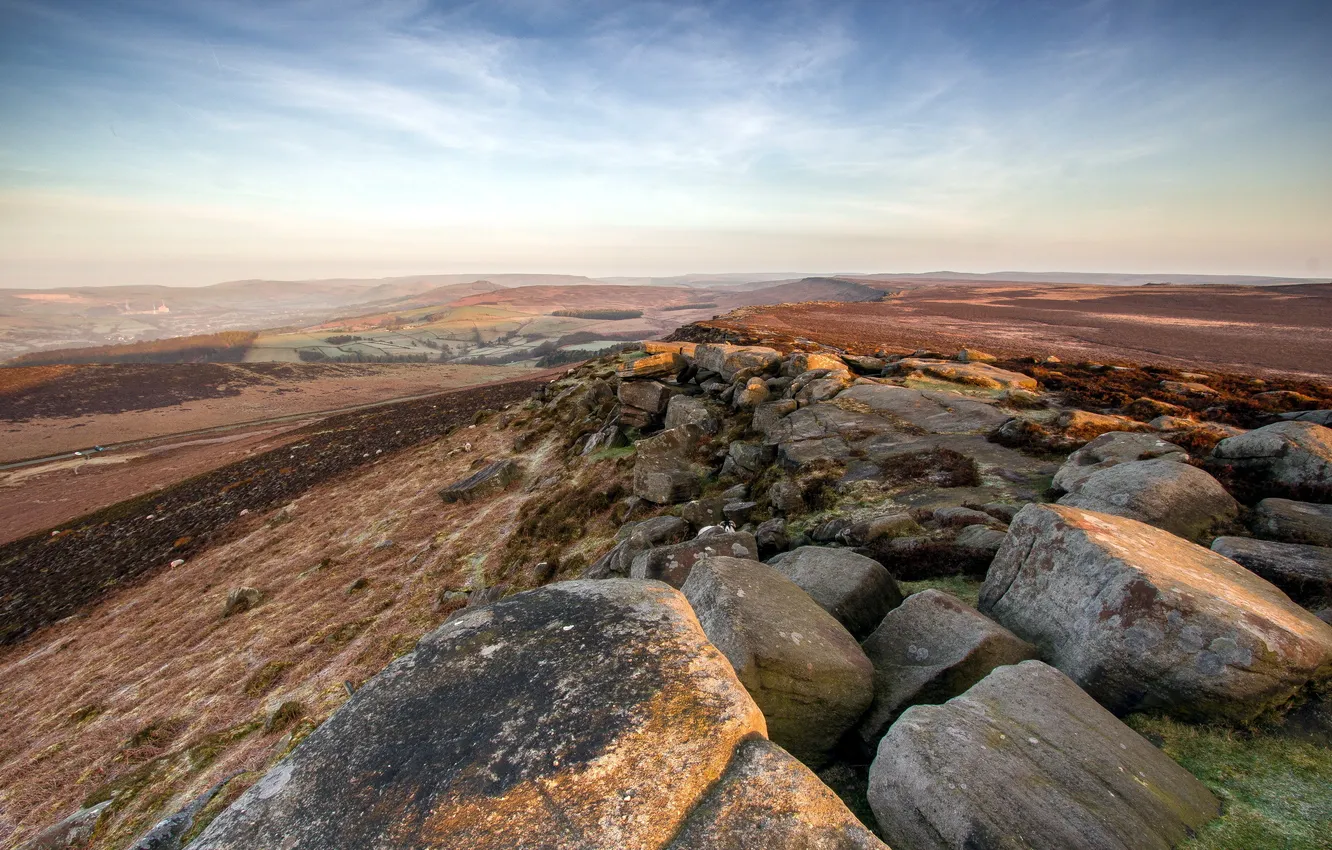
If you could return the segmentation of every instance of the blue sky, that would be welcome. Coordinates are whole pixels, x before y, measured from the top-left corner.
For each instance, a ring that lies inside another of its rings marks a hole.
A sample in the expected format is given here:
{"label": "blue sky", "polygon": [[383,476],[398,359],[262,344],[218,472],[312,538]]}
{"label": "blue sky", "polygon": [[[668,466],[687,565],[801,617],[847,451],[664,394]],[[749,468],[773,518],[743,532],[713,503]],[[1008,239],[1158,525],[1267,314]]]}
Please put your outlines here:
{"label": "blue sky", "polygon": [[197,284],[233,277],[293,277],[488,270],[628,274],[779,270],[868,271],[1044,269],[1332,275],[1332,2],[1165,0],[918,0],[863,3],[405,2],[43,2],[0,0],[0,286],[143,282]]}

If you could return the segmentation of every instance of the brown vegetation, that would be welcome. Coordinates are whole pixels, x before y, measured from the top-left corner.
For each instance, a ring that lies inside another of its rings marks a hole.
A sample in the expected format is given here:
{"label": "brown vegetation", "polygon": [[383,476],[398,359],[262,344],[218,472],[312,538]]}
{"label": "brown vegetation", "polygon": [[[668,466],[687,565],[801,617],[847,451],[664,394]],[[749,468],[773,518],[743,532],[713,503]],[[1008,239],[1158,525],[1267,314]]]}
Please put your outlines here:
{"label": "brown vegetation", "polygon": [[162,363],[241,362],[246,352],[258,336],[256,331],[225,331],[213,334],[177,337],[115,345],[31,352],[11,359],[5,366],[31,366],[69,364],[74,365],[104,363]]}

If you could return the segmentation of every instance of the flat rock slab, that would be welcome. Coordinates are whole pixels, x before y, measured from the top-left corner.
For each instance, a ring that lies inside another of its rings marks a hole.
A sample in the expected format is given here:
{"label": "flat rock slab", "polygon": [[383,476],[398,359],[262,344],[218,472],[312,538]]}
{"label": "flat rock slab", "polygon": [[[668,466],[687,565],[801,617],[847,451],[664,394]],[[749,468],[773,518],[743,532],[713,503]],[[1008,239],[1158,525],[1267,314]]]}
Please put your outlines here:
{"label": "flat rock slab", "polygon": [[710,641],[725,655],[766,718],[771,740],[811,766],[820,767],[843,734],[856,722],[872,700],[872,666],[853,637],[799,587],[775,569],[757,561],[714,556],[697,563],[682,590],[694,608]]}
{"label": "flat rock slab", "polygon": [[1239,505],[1216,479],[1200,469],[1166,458],[1119,463],[1098,471],[1072,485],[1072,490],[1058,500],[1058,504],[1125,517],[1158,527],[1189,540],[1199,540],[1219,525],[1234,519],[1238,515]]}
{"label": "flat rock slab", "polygon": [[1036,648],[949,594],[930,589],[909,596],[903,604],[887,614],[879,626],[861,645],[874,666],[874,703],[856,729],[862,742],[872,752],[894,719],[912,705],[941,703],[966,691],[997,667],[1037,658]]}
{"label": "flat rock slab", "polygon": [[879,384],[860,384],[843,391],[837,398],[835,403],[844,405],[850,402],[860,404],[879,414],[888,414],[928,433],[945,434],[974,433],[987,433],[1009,419],[1008,415],[994,406],[960,394],[922,390]]}
{"label": "flat rock slab", "polygon": [[630,577],[638,579],[653,579],[663,581],[672,586],[678,588],[684,585],[696,563],[703,558],[721,556],[756,559],[758,555],[757,544],[752,534],[745,532],[730,532],[710,535],[676,544],[654,548],[635,556],[630,564]]}
{"label": "flat rock slab", "polygon": [[1071,454],[1055,474],[1052,485],[1055,489],[1067,492],[1073,491],[1083,481],[1100,470],[1125,462],[1161,458],[1185,462],[1190,458],[1184,449],[1153,434],[1122,432],[1117,431],[1101,435]]}
{"label": "flat rock slab", "polygon": [[798,848],[802,850],[885,850],[889,849],[853,816],[840,799],[805,766],[768,740],[754,739],[741,744],[727,772],[691,814],[680,833],[665,850],[754,850],[758,848]]}
{"label": "flat rock slab", "polygon": [[1266,581],[1232,561],[1160,529],[1131,520],[1059,505],[1028,505],[1013,519],[1007,538],[990,567],[980,597],[980,610],[1039,647],[1043,656],[1116,714],[1157,707],[1183,717],[1247,722],[1284,703],[1308,682],[1332,676],[1332,630]]}
{"label": "flat rock slab", "polygon": [[930,850],[1169,850],[1219,813],[1219,802],[1197,779],[1102,708],[1066,677],[1038,660],[998,668],[964,694],[938,706],[917,706],[904,713],[882,740],[870,772],[869,803],[888,842],[892,847]]}
{"label": "flat rock slab", "polygon": [[1279,498],[1266,498],[1256,505],[1251,521],[1254,532],[1264,537],[1286,542],[1328,547],[1332,547],[1332,504],[1322,504],[1296,501]]}
{"label": "flat rock slab", "polygon": [[815,546],[803,546],[772,558],[768,563],[806,592],[821,607],[835,618],[855,637],[861,638],[873,631],[886,614],[902,602],[903,596],[891,574],[878,562],[849,550]]}
{"label": "flat rock slab", "polygon": [[414,651],[395,661],[363,687],[289,756],[215,819],[191,846],[193,850],[356,847],[431,848],[658,848],[673,838],[691,809],[725,772],[738,743],[765,730],[762,716],[720,653],[709,644],[682,595],[661,583],[573,581],[544,587],[465,613],[423,638]]}
{"label": "flat rock slab", "polygon": [[896,375],[921,374],[938,380],[987,389],[1019,389],[1034,390],[1038,388],[1038,382],[1029,376],[987,365],[983,362],[959,360],[954,361],[914,358],[905,358],[885,367]]}
{"label": "flat rock slab", "polygon": [[740,371],[752,371],[757,374],[775,368],[781,359],[781,354],[774,349],[760,346],[740,346],[725,344],[701,344],[696,346],[694,353],[694,361],[699,368],[720,374],[726,382],[731,382]]}
{"label": "flat rock slab", "polygon": [[1332,548],[1298,544],[1291,544],[1237,537],[1218,537],[1212,542],[1211,549],[1266,579],[1303,604],[1313,601],[1332,601]]}

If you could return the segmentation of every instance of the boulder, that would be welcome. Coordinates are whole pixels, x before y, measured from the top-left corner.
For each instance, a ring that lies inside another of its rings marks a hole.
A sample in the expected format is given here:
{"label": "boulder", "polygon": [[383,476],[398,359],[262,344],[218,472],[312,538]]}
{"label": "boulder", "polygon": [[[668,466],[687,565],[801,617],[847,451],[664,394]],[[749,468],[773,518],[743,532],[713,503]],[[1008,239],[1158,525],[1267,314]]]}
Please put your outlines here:
{"label": "boulder", "polygon": [[846,354],[841,358],[858,373],[864,375],[877,375],[881,373],[887,364],[886,360],[878,357]]}
{"label": "boulder", "polygon": [[848,550],[814,546],[803,546],[772,558],[768,563],[802,589],[858,639],[874,630],[886,613],[902,602],[902,594],[896,582],[884,567],[872,559]]}
{"label": "boulder", "polygon": [[1082,481],[1101,470],[1124,462],[1162,458],[1184,462],[1190,457],[1180,446],[1164,440],[1153,434],[1115,431],[1103,434],[1071,454],[1055,475],[1052,485],[1056,490],[1067,492],[1074,490]]}
{"label": "boulder", "polygon": [[760,714],[721,655],[709,644],[681,594],[659,583],[570,581],[534,590],[455,617],[367,683],[292,753],[216,818],[190,846],[195,850],[272,847],[300,850],[333,847],[602,848],[661,847],[674,838],[692,810],[725,774],[738,745],[766,728]]}
{"label": "boulder", "polygon": [[656,579],[678,588],[683,586],[697,563],[701,560],[717,556],[756,559],[758,555],[758,546],[752,534],[740,531],[714,534],[677,544],[655,548],[637,555],[631,563],[630,576],[637,579]]}
{"label": "boulder", "polygon": [[848,540],[855,545],[864,546],[879,540],[924,533],[922,529],[909,513],[900,512],[875,516],[855,523],[848,529]]}
{"label": "boulder", "polygon": [[762,379],[755,377],[748,380],[743,389],[737,391],[733,399],[734,406],[739,409],[752,409],[765,402],[769,399],[770,391]]}
{"label": "boulder", "polygon": [[621,403],[647,412],[653,415],[664,414],[673,392],[670,388],[656,381],[632,381],[626,380],[620,382],[617,395]]}
{"label": "boulder", "polygon": [[1058,500],[1058,504],[1134,519],[1166,530],[1190,540],[1199,540],[1220,524],[1235,519],[1240,507],[1219,482],[1203,471],[1187,464],[1164,458],[1153,460],[1131,461],[1104,468],[1073,485],[1073,490]]}
{"label": "boulder", "polygon": [[722,475],[747,480],[755,478],[772,464],[776,456],[776,450],[773,445],[737,442],[730,443],[721,471]]}
{"label": "boulder", "polygon": [[804,765],[768,740],[753,738],[741,744],[724,776],[691,812],[679,834],[664,850],[753,850],[757,848],[800,848],[804,850],[889,850],[846,808],[845,804]]}
{"label": "boulder", "polygon": [[909,596],[902,604],[888,613],[871,635],[861,645],[874,667],[874,703],[857,727],[857,736],[870,753],[899,714],[913,705],[941,703],[966,691],[996,667],[1038,657],[1036,648],[949,594],[930,589]]}
{"label": "boulder", "polygon": [[767,494],[768,502],[773,509],[789,517],[804,513],[809,509],[804,499],[802,489],[794,482],[788,479],[783,479],[773,483],[768,489]]}
{"label": "boulder", "polygon": [[807,594],[774,568],[756,561],[714,556],[696,564],[682,590],[691,603],[710,641],[725,655],[765,716],[770,739],[810,766],[821,766],[839,739],[856,722],[872,700],[872,667],[853,637]]}
{"label": "boulder", "polygon": [[646,341],[642,344],[644,352],[648,354],[673,353],[679,354],[687,358],[693,358],[697,344],[689,342]]}
{"label": "boulder", "polygon": [[1067,439],[1077,442],[1088,442],[1104,434],[1112,432],[1140,432],[1149,430],[1149,426],[1123,416],[1100,414],[1079,410],[1070,410],[1060,415],[1054,424]]}
{"label": "boulder", "polygon": [[242,587],[233,589],[229,592],[223,607],[222,617],[227,618],[250,610],[260,604],[264,597],[263,591],[253,587]]}
{"label": "boulder", "polygon": [[917,358],[905,358],[889,365],[888,369],[898,376],[921,374],[938,380],[994,390],[1014,388],[1032,390],[1038,389],[1038,382],[1033,378],[1019,373],[1001,369],[981,363],[952,361]]}
{"label": "boulder", "polygon": [[765,560],[778,553],[785,551],[789,545],[785,520],[781,518],[772,518],[758,525],[754,535],[760,558]]}
{"label": "boulder", "polygon": [[587,579],[623,578],[628,577],[633,557],[655,546],[666,545],[682,541],[688,536],[689,526],[682,518],[670,516],[659,516],[636,522],[625,523],[616,534],[616,545],[608,552],[586,569],[580,577]]}
{"label": "boulder", "polygon": [[959,393],[929,391],[889,385],[864,383],[852,386],[837,397],[836,404],[857,403],[878,414],[886,414],[930,433],[950,434],[965,433],[988,433],[1010,418],[993,405],[969,398]]}
{"label": "boulder", "polygon": [[638,441],[634,471],[634,494],[655,504],[671,504],[693,498],[700,491],[702,471],[689,460],[689,455],[696,446],[701,433],[696,427],[687,425],[664,431],[654,437]]}
{"label": "boulder", "polygon": [[723,514],[728,522],[735,526],[741,526],[748,522],[751,515],[757,507],[757,502],[742,500],[737,500],[725,503],[723,507]]}
{"label": "boulder", "polygon": [[996,523],[995,519],[985,512],[964,507],[956,506],[947,506],[933,510],[932,519],[945,527],[964,527],[974,525],[991,525]]}
{"label": "boulder", "polygon": [[844,463],[853,456],[850,447],[843,438],[835,437],[780,443],[777,447],[777,456],[784,467],[797,470],[811,464],[831,464]]}
{"label": "boulder", "polygon": [[809,371],[819,370],[826,371],[845,371],[849,368],[847,362],[837,355],[817,353],[797,352],[792,354],[783,362],[782,371],[783,375],[794,377]]}
{"label": "boulder", "polygon": [[701,344],[696,347],[694,354],[695,363],[702,369],[717,373],[729,384],[740,371],[749,371],[758,374],[774,369],[781,359],[780,353],[771,348],[756,346],[740,346],[725,344]]}
{"label": "boulder", "polygon": [[1006,532],[980,525],[971,525],[961,529],[953,543],[960,548],[977,552],[982,552],[992,557],[996,554],[1007,537]]}
{"label": "boulder", "polygon": [[1037,660],[997,668],[971,689],[941,706],[915,706],[904,713],[883,738],[870,771],[869,803],[890,846],[912,850],[1067,850],[1074,847],[1101,850],[1169,850],[1219,814],[1219,803],[1204,785],[1157,748],[1105,711],[1064,675]]}
{"label": "boulder", "polygon": [[680,516],[691,526],[696,530],[721,523],[724,519],[723,509],[725,504],[724,498],[718,497],[708,497],[689,502],[679,507]]}
{"label": "boulder", "polygon": [[1018,514],[988,572],[980,596],[980,610],[1040,648],[1042,655],[1115,713],[1158,708],[1182,717],[1247,722],[1284,703],[1308,682],[1332,676],[1332,631],[1268,582],[1230,560],[1165,531],[1129,519],[1058,505],[1030,505]]}
{"label": "boulder", "polygon": [[502,459],[487,464],[470,476],[454,483],[440,490],[439,494],[444,503],[469,502],[503,490],[522,477],[522,469],[514,460]]}
{"label": "boulder", "polygon": [[1277,498],[1269,498],[1261,501],[1255,507],[1251,523],[1253,531],[1262,537],[1293,543],[1302,543],[1317,546],[1332,547],[1332,505],[1301,502]]}
{"label": "boulder", "polygon": [[621,430],[617,421],[611,421],[589,437],[581,452],[581,456],[588,456],[600,451],[628,446],[628,440]]}
{"label": "boulder", "polygon": [[1280,419],[1287,420],[1306,422],[1310,422],[1328,427],[1332,427],[1332,409],[1326,409],[1322,410],[1313,410],[1290,412],[1281,414]]}
{"label": "boulder", "polygon": [[1301,604],[1313,602],[1332,601],[1332,548],[1327,547],[1265,541],[1238,537],[1218,537],[1212,542],[1211,549],[1271,582]]}
{"label": "boulder", "polygon": [[1229,468],[1235,476],[1263,495],[1291,495],[1323,501],[1332,500],[1332,429],[1309,421],[1282,421],[1222,440],[1213,448],[1212,461]]}
{"label": "boulder", "polygon": [[683,395],[672,395],[667,403],[664,426],[668,429],[673,429],[683,425],[692,425],[698,427],[703,433],[714,434],[720,430],[720,420],[706,402],[699,398]]}
{"label": "boulder", "polygon": [[108,800],[89,807],[80,809],[57,823],[41,831],[26,843],[20,846],[20,850],[68,850],[85,847],[92,835],[114,801]]}
{"label": "boulder", "polygon": [[754,411],[751,423],[752,430],[767,435],[783,418],[796,410],[798,406],[794,400],[785,399],[760,404]]}
{"label": "boulder", "polygon": [[805,404],[811,404],[832,399],[852,384],[852,379],[849,373],[844,371],[829,374],[823,377],[812,380],[802,386],[795,396],[798,401]]}
{"label": "boulder", "polygon": [[993,355],[979,350],[973,349],[963,348],[955,355],[955,359],[961,362],[968,363],[991,363],[996,362],[998,358]]}
{"label": "boulder", "polygon": [[1204,397],[1217,395],[1217,391],[1207,385],[1195,382],[1186,382],[1163,380],[1159,385],[1162,390],[1171,394],[1198,397]]}
{"label": "boulder", "polygon": [[664,352],[640,357],[626,362],[617,370],[616,375],[622,379],[653,378],[670,377],[681,371],[685,367],[686,362],[683,356],[676,352]]}

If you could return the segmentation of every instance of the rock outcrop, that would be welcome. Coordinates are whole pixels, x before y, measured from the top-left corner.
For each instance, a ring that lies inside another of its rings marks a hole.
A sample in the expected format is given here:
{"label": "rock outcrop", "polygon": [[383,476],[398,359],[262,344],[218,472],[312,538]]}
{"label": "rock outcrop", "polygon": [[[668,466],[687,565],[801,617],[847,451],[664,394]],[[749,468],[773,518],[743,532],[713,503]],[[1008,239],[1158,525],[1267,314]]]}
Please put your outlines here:
{"label": "rock outcrop", "polygon": [[1058,500],[1059,504],[1125,517],[1164,529],[1187,539],[1197,541],[1213,529],[1234,519],[1239,511],[1239,505],[1216,479],[1200,469],[1164,457],[1152,460],[1128,461],[1100,470],[1072,485],[1071,491]]}
{"label": "rock outcrop", "polygon": [[501,459],[487,464],[470,476],[447,486],[439,491],[440,498],[446,503],[473,501],[503,489],[519,479],[522,474],[522,468],[511,459]]}
{"label": "rock outcrop", "polygon": [[1271,582],[1301,604],[1326,601],[1332,602],[1332,548],[1326,547],[1274,542],[1237,537],[1219,537],[1212,542],[1211,549]]}
{"label": "rock outcrop", "polygon": [[745,532],[727,532],[708,535],[672,545],[656,547],[635,556],[630,567],[630,574],[632,578],[661,580],[678,589],[684,585],[696,563],[703,558],[718,556],[758,559],[758,545],[752,534]]}
{"label": "rock outcrop", "polygon": [[941,703],[966,691],[997,667],[1037,658],[1035,647],[952,596],[936,590],[926,590],[912,595],[887,615],[862,645],[874,668],[874,700],[868,713],[857,726],[857,735],[871,753],[894,719],[911,705]]}
{"label": "rock outcrop", "polygon": [[1181,716],[1247,722],[1282,704],[1311,681],[1332,676],[1332,629],[1293,603],[1274,586],[1230,560],[1169,533],[1135,521],[1063,506],[1031,505],[1019,512],[986,578],[980,597],[980,609],[1021,637],[1037,645],[1043,656],[1116,714],[1155,707]]}
{"label": "rock outcrop", "polygon": [[682,590],[694,609],[710,641],[728,658],[739,678],[764,713],[770,738],[809,766],[821,766],[841,736],[857,721],[871,702],[873,668],[854,638],[804,591],[772,567],[756,561],[725,557],[710,557],[696,564]]}
{"label": "rock outcrop", "polygon": [[1332,500],[1332,430],[1310,421],[1283,421],[1222,440],[1214,447],[1211,458],[1213,463],[1229,468],[1236,477],[1244,481],[1261,495],[1293,496],[1324,501]]}
{"label": "rock outcrop", "polygon": [[1332,504],[1320,504],[1296,501],[1272,497],[1263,500],[1255,507],[1251,522],[1254,532],[1260,536],[1281,541],[1327,547],[1332,547]]}
{"label": "rock outcrop", "polygon": [[701,488],[701,471],[689,458],[702,432],[694,426],[686,425],[665,431],[638,442],[634,473],[634,493],[645,500],[658,504],[669,504],[685,501],[697,495]]}
{"label": "rock outcrop", "polygon": [[1071,492],[1089,477],[1103,469],[1125,462],[1162,458],[1186,462],[1190,458],[1182,447],[1151,434],[1115,431],[1103,434],[1071,454],[1055,475],[1052,484],[1056,490]]}
{"label": "rock outcrop", "polygon": [[1170,850],[1219,813],[1219,802],[1197,779],[1094,702],[1068,678],[1038,660],[998,668],[970,690],[940,706],[915,706],[902,715],[882,740],[870,772],[869,803],[890,846],[912,850],[970,850],[978,848],[1049,850],[1092,848],[1099,850]]}

